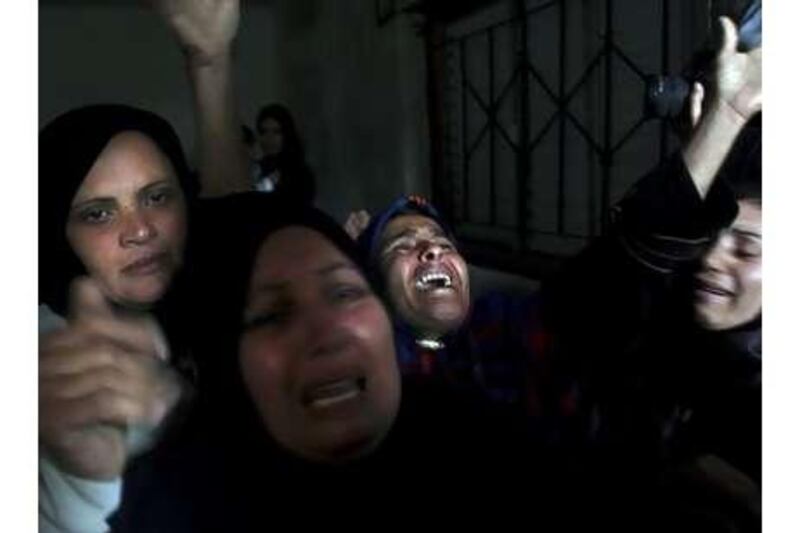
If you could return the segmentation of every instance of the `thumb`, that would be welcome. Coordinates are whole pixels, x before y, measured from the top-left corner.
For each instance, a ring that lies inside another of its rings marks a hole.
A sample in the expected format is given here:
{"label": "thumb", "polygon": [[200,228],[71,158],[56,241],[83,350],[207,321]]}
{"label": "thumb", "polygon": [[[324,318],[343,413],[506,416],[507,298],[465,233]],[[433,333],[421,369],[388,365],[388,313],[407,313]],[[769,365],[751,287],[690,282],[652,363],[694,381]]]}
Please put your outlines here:
{"label": "thumb", "polygon": [[730,55],[735,54],[736,52],[738,41],[738,34],[736,26],[730,18],[723,16],[718,18],[719,24],[719,29],[721,41],[719,50],[717,56],[719,58]]}
{"label": "thumb", "polygon": [[113,308],[103,293],[98,283],[88,276],[83,276],[76,279],[71,283],[69,293],[69,302],[68,315],[71,320],[77,320],[91,316],[105,315],[109,315],[113,314]]}
{"label": "thumb", "polygon": [[691,128],[694,129],[699,122],[702,114],[702,107],[705,93],[702,84],[695,82],[692,86],[689,98],[690,104],[690,116]]}

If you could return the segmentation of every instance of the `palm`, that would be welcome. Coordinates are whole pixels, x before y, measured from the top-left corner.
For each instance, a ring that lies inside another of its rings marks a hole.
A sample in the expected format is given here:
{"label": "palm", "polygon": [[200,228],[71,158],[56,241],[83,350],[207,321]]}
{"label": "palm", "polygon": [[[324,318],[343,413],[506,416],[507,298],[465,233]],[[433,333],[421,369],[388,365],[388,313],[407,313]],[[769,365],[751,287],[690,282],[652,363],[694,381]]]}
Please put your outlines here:
{"label": "palm", "polygon": [[236,34],[239,22],[239,0],[150,0],[176,35],[187,52],[203,60],[212,59],[227,50]]}
{"label": "palm", "polygon": [[717,57],[717,63],[714,76],[714,84],[717,96],[745,119],[749,119],[753,114],[761,109],[762,82],[762,74],[761,70],[762,56],[761,48],[757,48],[745,53],[736,51],[737,37],[735,26],[727,19],[722,19],[721,24],[723,41]]}

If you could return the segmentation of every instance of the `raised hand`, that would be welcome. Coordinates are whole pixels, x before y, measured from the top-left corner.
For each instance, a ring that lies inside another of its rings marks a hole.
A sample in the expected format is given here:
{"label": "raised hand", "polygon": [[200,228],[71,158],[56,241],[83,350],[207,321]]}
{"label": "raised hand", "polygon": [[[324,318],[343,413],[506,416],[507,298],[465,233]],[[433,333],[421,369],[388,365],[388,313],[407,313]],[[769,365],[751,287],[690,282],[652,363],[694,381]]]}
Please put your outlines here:
{"label": "raised hand", "polygon": [[356,240],[359,236],[369,224],[370,216],[368,212],[364,210],[358,210],[350,213],[344,225],[344,229],[352,239]]}
{"label": "raised hand", "polygon": [[79,477],[98,480],[111,479],[120,476],[132,452],[129,434],[132,429],[156,430],[179,400],[181,393],[180,377],[166,364],[169,356],[163,336],[156,323],[149,317],[122,314],[111,307],[94,282],[85,278],[74,282],[67,328],[42,337],[40,344],[39,375],[39,438],[43,451],[65,471]]}
{"label": "raised hand", "polygon": [[227,54],[238,30],[240,15],[239,0],[147,0],[160,15],[175,34],[183,49],[192,60],[202,63],[209,63]]}
{"label": "raised hand", "polygon": [[753,49],[746,53],[737,51],[738,37],[737,29],[733,22],[727,17],[719,18],[721,41],[714,65],[710,81],[712,102],[722,104],[734,111],[745,121],[749,120],[754,114],[761,110],[762,102],[762,51],[760,47]]}

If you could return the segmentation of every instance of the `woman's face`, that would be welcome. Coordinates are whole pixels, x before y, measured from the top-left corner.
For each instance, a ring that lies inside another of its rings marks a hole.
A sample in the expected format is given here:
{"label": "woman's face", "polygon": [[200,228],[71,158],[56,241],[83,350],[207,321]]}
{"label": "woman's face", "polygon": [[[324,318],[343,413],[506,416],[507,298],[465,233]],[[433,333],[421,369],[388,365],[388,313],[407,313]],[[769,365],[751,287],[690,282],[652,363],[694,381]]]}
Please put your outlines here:
{"label": "woman's face", "polygon": [[290,227],[275,232],[264,241],[257,255],[249,286],[244,314],[245,327],[240,340],[240,364],[246,386],[271,435],[286,449],[304,458],[326,462],[341,462],[372,451],[388,432],[394,422],[400,403],[400,378],[396,362],[392,331],[387,313],[359,271],[348,258],[318,232],[304,227]]}
{"label": "woman's face", "polygon": [[281,125],[275,118],[265,118],[259,125],[259,141],[262,152],[265,156],[275,156],[281,153],[283,146],[283,130]]}
{"label": "woman's face", "polygon": [[67,240],[91,277],[98,281],[107,297],[121,305],[132,308],[149,308],[163,296],[182,262],[186,233],[186,210],[184,196],[170,161],[147,136],[129,130],[114,136],[102,151],[74,196],[66,224]]}
{"label": "woman's face", "polygon": [[759,204],[744,200],[739,202],[739,214],[730,227],[721,232],[714,244],[704,257],[702,267],[695,277],[695,314],[699,323],[706,329],[715,330],[730,329],[744,324],[756,318],[761,312],[762,300],[761,209]]}

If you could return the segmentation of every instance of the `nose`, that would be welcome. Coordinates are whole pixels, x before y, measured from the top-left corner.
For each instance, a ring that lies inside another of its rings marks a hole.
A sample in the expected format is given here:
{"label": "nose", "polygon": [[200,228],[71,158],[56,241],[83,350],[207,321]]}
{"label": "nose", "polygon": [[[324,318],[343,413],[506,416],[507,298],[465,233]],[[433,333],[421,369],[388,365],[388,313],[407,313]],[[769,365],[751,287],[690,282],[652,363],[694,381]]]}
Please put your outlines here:
{"label": "nose", "polygon": [[733,248],[734,244],[733,236],[726,232],[722,232],[718,237],[710,249],[706,253],[702,261],[704,268],[713,271],[723,271],[734,258]]}
{"label": "nose", "polygon": [[305,309],[304,331],[300,334],[307,339],[309,343],[306,353],[311,357],[319,357],[335,355],[344,351],[349,345],[350,334],[348,328],[343,325],[340,313],[333,306],[326,304],[321,304]]}
{"label": "nose", "polygon": [[120,244],[124,247],[135,246],[145,244],[154,238],[157,234],[156,229],[149,217],[145,214],[139,211],[132,211],[127,213],[123,216],[122,225],[120,233]]}
{"label": "nose", "polygon": [[420,261],[428,262],[436,260],[440,258],[443,252],[443,248],[440,245],[433,242],[423,242],[421,246]]}

